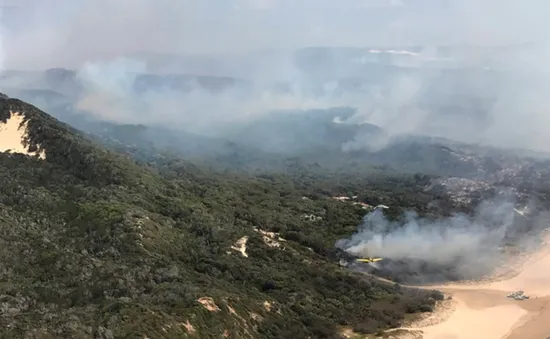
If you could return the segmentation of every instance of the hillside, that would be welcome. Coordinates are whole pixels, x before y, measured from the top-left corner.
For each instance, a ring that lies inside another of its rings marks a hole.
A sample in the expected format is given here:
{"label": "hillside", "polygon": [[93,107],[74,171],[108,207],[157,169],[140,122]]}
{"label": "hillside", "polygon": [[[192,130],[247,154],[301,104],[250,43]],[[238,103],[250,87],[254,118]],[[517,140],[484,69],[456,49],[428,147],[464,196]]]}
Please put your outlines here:
{"label": "hillside", "polygon": [[[327,199],[329,193],[305,181],[300,184],[282,175],[255,177],[242,174],[217,174],[175,158],[144,166],[123,155],[103,149],[75,130],[25,102],[3,96],[0,100],[0,141],[7,141],[4,127],[19,116],[27,130],[22,147],[29,153],[39,152],[37,156],[6,152],[0,153],[0,240],[3,246],[0,252],[0,295],[2,311],[0,338],[220,338],[338,338],[342,325],[369,333],[399,325],[407,314],[430,310],[440,295],[434,292],[421,292],[381,283],[339,267],[333,257],[335,240],[354,231],[365,212],[360,207]],[[309,212],[324,216],[313,223],[302,217]]]}

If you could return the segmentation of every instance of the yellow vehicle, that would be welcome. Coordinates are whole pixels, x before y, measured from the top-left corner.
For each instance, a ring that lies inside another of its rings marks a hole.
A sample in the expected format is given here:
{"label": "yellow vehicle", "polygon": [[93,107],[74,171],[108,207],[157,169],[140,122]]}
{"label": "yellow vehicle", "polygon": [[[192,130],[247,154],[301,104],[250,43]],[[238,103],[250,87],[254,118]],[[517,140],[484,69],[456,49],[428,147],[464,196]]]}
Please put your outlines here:
{"label": "yellow vehicle", "polygon": [[383,258],[377,257],[368,257],[366,258],[360,258],[355,260],[358,262],[368,263],[377,262],[383,260]]}

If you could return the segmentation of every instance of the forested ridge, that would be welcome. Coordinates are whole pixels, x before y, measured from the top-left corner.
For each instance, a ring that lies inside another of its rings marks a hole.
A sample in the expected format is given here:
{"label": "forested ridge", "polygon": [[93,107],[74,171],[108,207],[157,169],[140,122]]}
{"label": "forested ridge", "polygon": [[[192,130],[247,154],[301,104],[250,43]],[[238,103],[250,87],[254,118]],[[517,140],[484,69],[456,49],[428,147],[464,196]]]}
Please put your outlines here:
{"label": "forested ridge", "polygon": [[[362,207],[330,199],[333,195],[352,194],[371,204],[383,203],[392,206],[390,216],[397,217],[403,208],[413,208],[422,213],[443,213],[447,202],[445,195],[433,196],[423,191],[428,176],[386,175],[380,170],[350,175],[312,173],[298,165],[288,173],[250,173],[218,171],[171,156],[153,156],[137,160],[131,155],[107,150],[78,131],[18,99],[1,98],[0,120],[6,121],[14,111],[22,113],[28,122],[28,146],[46,151],[46,161],[20,154],[0,153],[0,322],[2,338],[339,338],[343,326],[366,334],[401,325],[407,314],[431,310],[440,293],[405,289],[397,285],[382,283],[339,266],[334,242],[354,232],[366,212]],[[246,256],[231,247],[247,236]],[[432,200],[440,201],[436,209],[425,207]],[[304,215],[315,215],[314,221]]]}

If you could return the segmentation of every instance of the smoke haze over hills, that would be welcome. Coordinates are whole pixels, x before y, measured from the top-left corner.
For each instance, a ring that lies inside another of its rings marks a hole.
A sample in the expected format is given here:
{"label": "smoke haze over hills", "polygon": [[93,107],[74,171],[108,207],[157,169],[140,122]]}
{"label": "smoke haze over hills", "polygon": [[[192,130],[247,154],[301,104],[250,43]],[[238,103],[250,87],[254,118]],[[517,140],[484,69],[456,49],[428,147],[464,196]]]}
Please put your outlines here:
{"label": "smoke haze over hills", "polygon": [[[147,0],[94,2],[57,0],[54,7],[35,0],[4,2],[2,21],[3,70],[42,69],[50,67],[74,68],[77,73],[40,83],[32,73],[21,73],[4,76],[0,84],[18,94],[17,89],[50,90],[67,96],[72,109],[108,121],[157,125],[213,136],[226,136],[225,128],[230,125],[242,126],[271,112],[284,111],[298,112],[343,107],[354,109],[356,113],[348,122],[373,124],[385,130],[384,138],[375,140],[360,133],[341,146],[345,151],[369,148],[381,149],[397,137],[414,134],[451,138],[458,141],[548,151],[546,92],[547,88],[548,25],[545,21],[550,5],[538,0],[525,7],[512,1],[354,0],[345,4],[328,1],[244,0],[228,3],[213,1],[152,2]],[[187,74],[184,80],[174,74]]]}

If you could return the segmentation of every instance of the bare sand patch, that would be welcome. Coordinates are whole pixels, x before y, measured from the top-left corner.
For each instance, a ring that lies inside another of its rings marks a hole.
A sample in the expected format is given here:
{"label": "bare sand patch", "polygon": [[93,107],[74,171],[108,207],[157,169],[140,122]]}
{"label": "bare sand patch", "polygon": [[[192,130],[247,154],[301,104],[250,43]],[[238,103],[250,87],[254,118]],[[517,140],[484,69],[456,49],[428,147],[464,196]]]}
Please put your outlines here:
{"label": "bare sand patch", "polygon": [[195,330],[194,326],[188,321],[190,320],[186,320],[186,323],[183,323],[182,325],[186,330],[188,333],[193,334],[197,331]]}
{"label": "bare sand patch", "polygon": [[45,159],[45,152],[41,150],[37,152],[30,152],[28,146],[29,145],[24,145],[28,135],[27,124],[23,115],[17,112],[11,112],[11,117],[4,123],[0,122],[0,152],[5,152],[20,153],[32,156],[37,156],[42,159]]}
{"label": "bare sand patch", "polygon": [[220,309],[215,303],[212,297],[202,297],[198,299],[198,302],[203,305],[203,307],[212,312],[217,312],[221,311]]}
{"label": "bare sand patch", "polygon": [[236,243],[230,248],[238,252],[240,252],[243,257],[248,257],[247,250],[247,248],[248,236],[244,236],[236,241]]}
{"label": "bare sand patch", "polygon": [[267,246],[277,248],[281,248],[281,242],[285,242],[286,240],[280,237],[278,233],[265,231],[257,228],[255,226],[254,230],[262,235],[262,238],[264,242]]}

